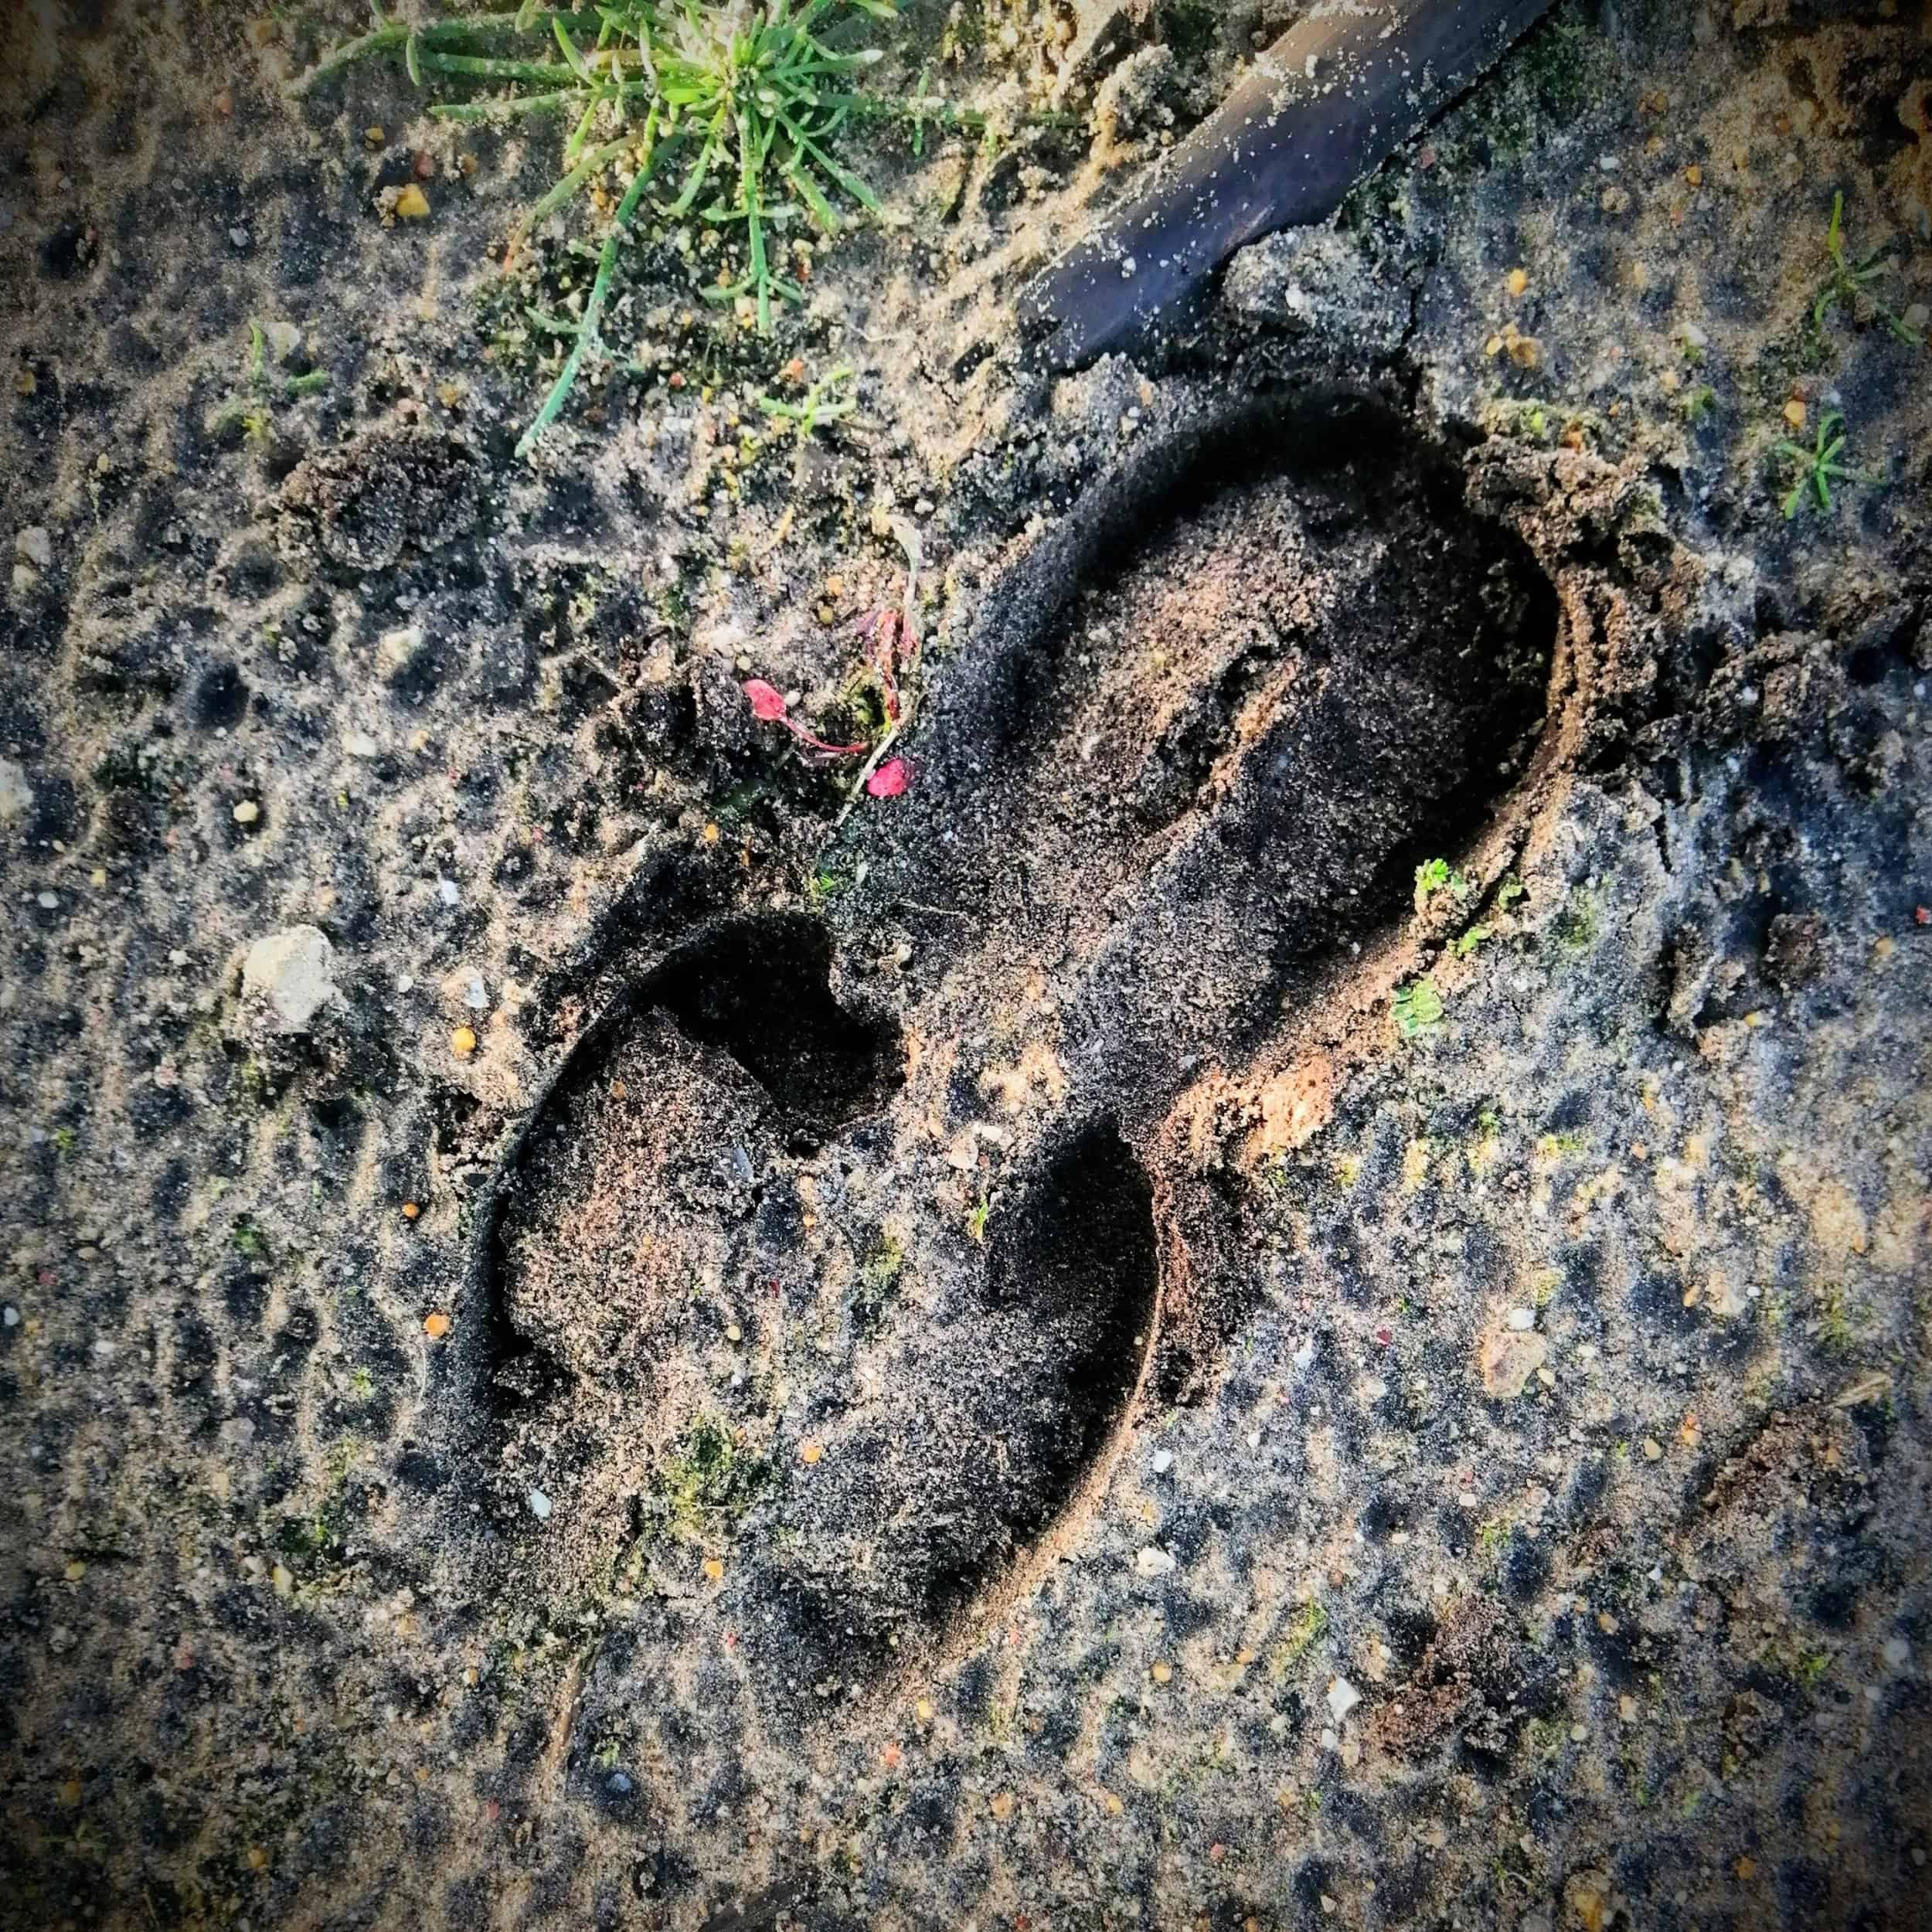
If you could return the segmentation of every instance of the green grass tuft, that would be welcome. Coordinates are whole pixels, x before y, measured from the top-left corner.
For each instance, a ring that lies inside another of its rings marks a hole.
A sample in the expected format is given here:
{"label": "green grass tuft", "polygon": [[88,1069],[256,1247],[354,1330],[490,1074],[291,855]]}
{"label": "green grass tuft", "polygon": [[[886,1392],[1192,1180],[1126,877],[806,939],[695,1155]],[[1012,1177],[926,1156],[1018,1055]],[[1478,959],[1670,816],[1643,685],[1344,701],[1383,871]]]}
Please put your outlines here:
{"label": "green grass tuft", "polygon": [[840,30],[856,21],[896,19],[896,0],[620,0],[586,10],[536,9],[410,25],[386,21],[328,56],[295,84],[297,92],[366,56],[399,57],[417,84],[456,83],[464,96],[434,102],[431,115],[456,123],[557,117],[565,129],[558,182],[526,213],[519,237],[616,172],[627,184],[607,232],[581,320],[560,326],[575,338],[561,372],[518,450],[524,455],[560,412],[586,361],[604,352],[599,331],[618,255],[648,188],[664,182],[655,213],[668,221],[694,218],[732,238],[727,266],[702,294],[716,304],[746,303],[759,333],[770,332],[776,304],[802,300],[803,289],[786,271],[785,244],[798,223],[835,233],[853,208],[876,215],[880,206],[871,189],[838,158],[841,139],[853,124],[886,119],[910,127],[918,145],[928,124],[986,131],[987,117],[924,90],[900,97],[865,90],[859,78],[883,56],[877,46],[845,45]]}

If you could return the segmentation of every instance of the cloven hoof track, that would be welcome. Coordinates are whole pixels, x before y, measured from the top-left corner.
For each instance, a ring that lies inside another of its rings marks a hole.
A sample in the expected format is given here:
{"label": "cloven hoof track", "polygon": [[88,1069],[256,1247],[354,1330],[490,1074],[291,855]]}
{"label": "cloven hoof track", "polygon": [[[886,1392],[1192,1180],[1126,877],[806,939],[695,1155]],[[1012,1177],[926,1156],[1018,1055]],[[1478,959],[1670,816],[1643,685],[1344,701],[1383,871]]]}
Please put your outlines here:
{"label": "cloven hoof track", "polygon": [[496,1338],[490,1385],[557,1509],[545,1544],[580,1573],[619,1560],[687,1601],[696,1550],[724,1553],[723,1577],[691,1615],[716,1617],[761,1696],[821,1712],[942,1637],[971,1639],[997,1600],[1024,1587],[1099,1492],[1163,1327],[1210,1346],[1245,1297],[1199,1281],[1200,1262],[1239,1271],[1239,1252],[1181,1214],[1159,1148],[1192,1080],[1281,1053],[1325,995],[1341,947],[1391,923],[1420,858],[1458,855],[1530,765],[1542,733],[1556,626],[1553,593],[1520,543],[1468,515],[1454,467],[1383,410],[1336,400],[1248,409],[1156,450],[1090,496],[994,592],[978,638],[930,713],[914,793],[865,831],[868,882],[835,909],[842,957],[869,962],[910,933],[910,964],[874,979],[876,1013],[846,1004],[831,936],[801,916],[739,918],[709,930],[654,968],[578,1042],[503,1168],[480,1250]]}

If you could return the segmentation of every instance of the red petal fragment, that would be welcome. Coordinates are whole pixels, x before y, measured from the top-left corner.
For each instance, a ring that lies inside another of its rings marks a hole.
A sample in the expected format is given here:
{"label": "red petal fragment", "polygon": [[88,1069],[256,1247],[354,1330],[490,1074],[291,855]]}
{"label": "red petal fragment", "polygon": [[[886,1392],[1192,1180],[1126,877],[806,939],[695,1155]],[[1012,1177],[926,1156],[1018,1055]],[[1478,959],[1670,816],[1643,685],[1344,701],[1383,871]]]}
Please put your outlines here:
{"label": "red petal fragment", "polygon": [[774,686],[760,679],[753,679],[745,681],[743,688],[756,716],[761,720],[774,722],[785,719],[787,708],[784,697]]}
{"label": "red petal fragment", "polygon": [[889,798],[900,795],[907,790],[910,784],[910,774],[903,759],[895,757],[886,761],[876,769],[867,780],[866,788],[868,794],[874,798]]}

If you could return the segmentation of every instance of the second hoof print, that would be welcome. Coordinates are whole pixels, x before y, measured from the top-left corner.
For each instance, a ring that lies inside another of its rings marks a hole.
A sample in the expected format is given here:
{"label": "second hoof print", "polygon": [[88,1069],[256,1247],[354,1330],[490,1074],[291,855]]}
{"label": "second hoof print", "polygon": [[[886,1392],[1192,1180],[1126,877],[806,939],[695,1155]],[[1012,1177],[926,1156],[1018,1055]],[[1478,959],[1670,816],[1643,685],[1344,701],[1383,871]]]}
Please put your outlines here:
{"label": "second hoof print", "polygon": [[1468,512],[1454,464],[1379,407],[1336,400],[1243,409],[1148,456],[1094,492],[990,594],[977,641],[934,696],[913,794],[858,833],[857,883],[821,920],[784,913],[722,922],[658,961],[578,1043],[503,1167],[478,1249],[493,1319],[487,1392],[510,1454],[544,1498],[546,1563],[562,1577],[651,1604],[657,1645],[703,1658],[764,1710],[821,1714],[963,1645],[1080,1537],[1163,1342],[1165,1270],[1189,1273],[1189,1216],[1173,1211],[1173,1120],[1192,1085],[1279,1056],[1335,981],[1337,961],[1398,917],[1422,859],[1458,856],[1518,795],[1543,740],[1557,630],[1555,594],[1520,543]]}

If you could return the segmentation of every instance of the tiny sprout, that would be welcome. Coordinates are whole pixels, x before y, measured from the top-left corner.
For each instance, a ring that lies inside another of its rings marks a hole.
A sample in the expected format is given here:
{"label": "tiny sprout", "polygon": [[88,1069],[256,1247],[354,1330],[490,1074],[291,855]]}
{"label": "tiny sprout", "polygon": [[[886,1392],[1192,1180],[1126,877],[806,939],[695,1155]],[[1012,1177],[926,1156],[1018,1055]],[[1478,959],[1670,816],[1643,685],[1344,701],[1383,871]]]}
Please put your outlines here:
{"label": "tiny sprout", "polygon": [[1444,1005],[1432,979],[1425,975],[1397,989],[1391,1002],[1399,1035],[1406,1041],[1412,1041],[1439,1028],[1444,1017]]}
{"label": "tiny sprout", "polygon": [[1814,444],[1809,447],[1783,438],[1776,445],[1777,454],[1794,464],[1795,482],[1783,503],[1786,519],[1794,519],[1808,495],[1815,495],[1821,509],[1829,512],[1832,506],[1831,484],[1866,483],[1872,480],[1867,474],[1837,461],[1845,444],[1842,412],[1826,411],[1818,423]]}
{"label": "tiny sprout", "polygon": [[751,678],[742,686],[755,716],[760,721],[778,723],[811,749],[835,756],[854,756],[866,749],[862,743],[842,746],[832,744],[816,736],[790,716],[787,703],[783,694],[766,681]]}
{"label": "tiny sprout", "polygon": [[1842,230],[1843,194],[1836,193],[1825,243],[1830,273],[1815,301],[1812,311],[1813,326],[1821,330],[1831,309],[1842,304],[1855,311],[1861,298],[1872,304],[1868,313],[1876,313],[1896,338],[1917,347],[1923,345],[1923,335],[1870,294],[1870,285],[1894,269],[1885,247],[1875,250],[1854,266],[1846,258]]}

